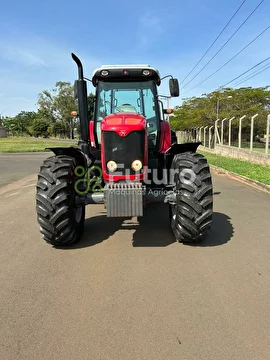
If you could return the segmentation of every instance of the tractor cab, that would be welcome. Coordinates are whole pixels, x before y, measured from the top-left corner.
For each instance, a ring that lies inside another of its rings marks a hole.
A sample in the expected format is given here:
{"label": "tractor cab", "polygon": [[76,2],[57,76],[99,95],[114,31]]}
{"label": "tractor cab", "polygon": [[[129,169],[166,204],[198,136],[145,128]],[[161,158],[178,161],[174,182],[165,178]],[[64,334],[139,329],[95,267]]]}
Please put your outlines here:
{"label": "tractor cab", "polygon": [[113,114],[138,114],[146,119],[149,153],[154,153],[158,151],[160,136],[161,121],[164,121],[164,114],[163,103],[158,99],[157,88],[161,82],[160,76],[158,71],[148,65],[104,65],[94,71],[92,81],[93,84],[96,88],[96,96],[94,118],[94,129],[97,146],[101,147],[101,124],[104,118]]}

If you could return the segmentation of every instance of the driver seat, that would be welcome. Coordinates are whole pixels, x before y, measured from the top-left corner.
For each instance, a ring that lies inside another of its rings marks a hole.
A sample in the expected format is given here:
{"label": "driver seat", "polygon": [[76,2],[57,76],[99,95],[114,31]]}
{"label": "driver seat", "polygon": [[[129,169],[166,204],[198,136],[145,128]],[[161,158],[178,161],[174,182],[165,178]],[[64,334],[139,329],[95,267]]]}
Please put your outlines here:
{"label": "driver seat", "polygon": [[116,108],[116,112],[132,113],[137,113],[137,111],[135,107],[130,104],[124,104],[120,105],[120,106]]}

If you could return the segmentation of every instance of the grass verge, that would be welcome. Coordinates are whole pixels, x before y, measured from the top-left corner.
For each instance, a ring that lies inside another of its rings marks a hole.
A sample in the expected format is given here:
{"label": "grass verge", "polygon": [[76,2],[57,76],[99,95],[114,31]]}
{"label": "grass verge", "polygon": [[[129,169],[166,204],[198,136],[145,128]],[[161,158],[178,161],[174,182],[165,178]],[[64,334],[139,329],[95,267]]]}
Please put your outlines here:
{"label": "grass verge", "polygon": [[262,183],[270,186],[270,166],[264,166],[257,164],[253,164],[249,162],[240,160],[239,159],[229,158],[210,153],[201,151],[197,151],[207,158],[209,164],[223,169],[248,178]]}
{"label": "grass verge", "polygon": [[59,140],[59,141],[52,139],[47,139],[21,138],[14,137],[12,138],[0,138],[0,152],[6,152],[4,153],[13,152],[41,152],[46,151],[45,148],[48,147],[65,147],[76,146],[76,141],[71,140],[69,141],[63,141]]}

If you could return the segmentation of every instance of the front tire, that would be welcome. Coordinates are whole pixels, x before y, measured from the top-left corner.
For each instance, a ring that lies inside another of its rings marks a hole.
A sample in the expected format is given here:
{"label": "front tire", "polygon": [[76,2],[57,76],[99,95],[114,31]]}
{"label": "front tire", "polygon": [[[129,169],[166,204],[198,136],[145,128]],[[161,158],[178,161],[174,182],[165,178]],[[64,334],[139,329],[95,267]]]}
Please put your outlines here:
{"label": "front tire", "polygon": [[85,205],[76,206],[75,201],[75,182],[77,178],[75,174],[76,162],[74,158],[62,155],[60,156],[53,156],[46,159],[40,169],[36,189],[36,204],[37,220],[40,227],[40,231],[44,240],[49,243],[56,246],[66,246],[76,243],[80,238],[83,232],[85,217]]}
{"label": "front tire", "polygon": [[204,239],[211,227],[213,207],[213,195],[211,174],[207,161],[203,155],[197,153],[187,152],[188,153],[179,154],[174,157],[172,164],[172,169],[175,173],[174,178],[175,185],[174,190],[175,195],[174,197],[175,201],[169,205],[169,214],[171,223],[171,227],[176,239],[178,242],[189,243],[198,242]]}

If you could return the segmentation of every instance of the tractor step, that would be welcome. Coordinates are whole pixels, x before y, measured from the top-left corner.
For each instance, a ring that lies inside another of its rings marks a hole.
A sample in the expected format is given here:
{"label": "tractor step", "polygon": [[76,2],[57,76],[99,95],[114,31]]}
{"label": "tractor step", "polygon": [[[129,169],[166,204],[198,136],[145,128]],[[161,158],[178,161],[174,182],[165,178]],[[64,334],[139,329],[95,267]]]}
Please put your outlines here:
{"label": "tractor step", "polygon": [[104,188],[104,196],[107,212],[107,217],[136,217],[143,216],[143,206],[144,188],[141,183],[107,183]]}

